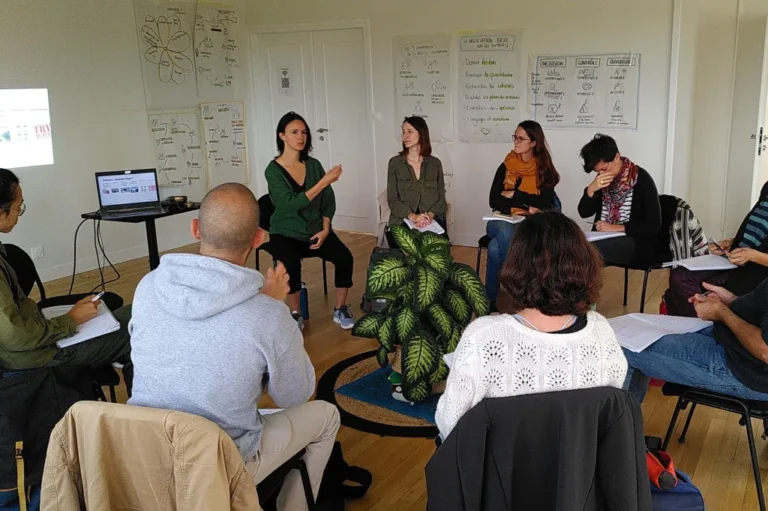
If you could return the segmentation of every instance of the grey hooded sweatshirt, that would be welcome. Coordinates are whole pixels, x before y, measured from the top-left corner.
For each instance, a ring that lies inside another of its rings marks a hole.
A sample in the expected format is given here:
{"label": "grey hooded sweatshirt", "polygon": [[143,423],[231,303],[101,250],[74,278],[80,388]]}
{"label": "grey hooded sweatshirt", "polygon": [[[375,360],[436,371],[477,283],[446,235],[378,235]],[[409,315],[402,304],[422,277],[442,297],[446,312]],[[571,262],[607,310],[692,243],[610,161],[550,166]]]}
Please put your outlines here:
{"label": "grey hooded sweatshirt", "polygon": [[265,280],[259,272],[214,258],[190,254],[170,254],[163,257],[158,268],[142,279],[135,293],[130,327],[132,351],[131,357],[135,370],[132,396],[128,404],[183,411],[205,417],[222,427],[234,440],[245,461],[253,461],[259,449],[262,424],[257,408],[268,380],[269,394],[279,408],[298,406],[311,398],[315,385],[315,371],[304,348],[302,335],[285,304],[260,293]]}

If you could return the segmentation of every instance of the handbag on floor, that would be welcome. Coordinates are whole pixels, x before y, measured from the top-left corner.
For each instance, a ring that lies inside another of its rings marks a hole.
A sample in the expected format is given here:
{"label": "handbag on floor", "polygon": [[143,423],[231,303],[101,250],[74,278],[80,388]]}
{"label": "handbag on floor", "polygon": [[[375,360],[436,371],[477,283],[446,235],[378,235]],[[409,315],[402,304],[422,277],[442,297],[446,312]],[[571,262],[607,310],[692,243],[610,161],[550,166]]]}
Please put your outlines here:
{"label": "handbag on floor", "polygon": [[692,482],[688,475],[676,469],[670,456],[659,449],[661,445],[661,439],[657,437],[646,437],[646,455],[653,508],[654,511],[705,511],[704,501],[700,491]]}
{"label": "handbag on floor", "polygon": [[319,491],[316,505],[312,511],[343,511],[345,507],[345,500],[363,497],[372,484],[372,473],[358,466],[351,466],[344,460],[340,441],[336,441],[325,470]]}

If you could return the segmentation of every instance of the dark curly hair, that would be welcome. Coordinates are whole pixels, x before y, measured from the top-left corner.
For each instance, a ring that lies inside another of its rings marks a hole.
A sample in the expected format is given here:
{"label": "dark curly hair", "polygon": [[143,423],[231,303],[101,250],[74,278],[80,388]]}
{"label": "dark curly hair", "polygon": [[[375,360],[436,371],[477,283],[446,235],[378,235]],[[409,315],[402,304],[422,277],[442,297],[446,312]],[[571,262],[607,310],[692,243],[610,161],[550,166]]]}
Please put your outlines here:
{"label": "dark curly hair", "polygon": [[512,298],[512,309],[516,312],[527,308],[536,309],[546,315],[555,316],[570,314],[582,315],[587,312],[592,304],[597,302],[602,283],[602,261],[598,252],[573,220],[559,212],[547,211],[530,216],[519,225],[513,238],[501,276],[501,285]]}

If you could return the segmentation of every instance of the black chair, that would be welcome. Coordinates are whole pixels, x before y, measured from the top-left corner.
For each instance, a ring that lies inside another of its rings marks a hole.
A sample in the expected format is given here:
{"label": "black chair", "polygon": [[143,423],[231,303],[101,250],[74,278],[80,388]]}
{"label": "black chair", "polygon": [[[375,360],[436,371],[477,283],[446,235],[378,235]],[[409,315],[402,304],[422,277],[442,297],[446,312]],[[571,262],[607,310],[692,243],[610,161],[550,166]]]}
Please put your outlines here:
{"label": "black chair", "polygon": [[665,383],[662,388],[662,393],[667,396],[677,396],[678,400],[662,445],[662,451],[666,451],[677,421],[680,412],[690,404],[691,406],[682,432],[678,442],[683,444],[697,404],[726,411],[737,414],[741,416],[740,423],[746,427],[752,466],[760,508],[761,511],[767,511],[764,497],[753,429],[750,418],[762,419],[764,427],[763,439],[768,438],[768,430],[766,426],[768,419],[768,402],[747,400],[673,383]]}
{"label": "black chair", "polygon": [[661,208],[661,227],[658,238],[657,245],[657,251],[649,260],[633,262],[627,265],[611,264],[606,265],[624,269],[624,283],[623,306],[627,306],[628,298],[628,279],[630,270],[644,271],[644,277],[641,295],[640,313],[644,313],[645,300],[649,275],[653,270],[662,269],[664,264],[673,261],[673,256],[670,249],[670,235],[676,212],[678,198],[671,195],[660,195],[659,197]]}
{"label": "black chair", "polygon": [[[491,239],[488,235],[484,235],[479,239],[478,244],[476,266],[476,273],[480,273],[480,266],[481,262],[482,250],[487,250],[490,243]],[[558,211],[562,211],[562,204],[558,196],[555,194],[552,205],[552,209]]]}
{"label": "black chair", "polygon": [[307,468],[303,458],[306,453],[306,449],[303,449],[286,462],[276,469],[257,485],[257,491],[261,505],[266,510],[272,508],[273,502],[282,486],[285,477],[294,469],[299,470],[308,507],[310,511],[315,504],[312,490]]}
{"label": "black chair", "polygon": [[[12,244],[2,244],[6,251],[6,260],[15,272],[20,286],[25,295],[29,295],[36,284],[41,298],[37,305],[41,309],[54,306],[72,305],[89,294],[75,294],[52,297],[47,297],[43,283],[30,256],[21,248]],[[100,388],[103,386],[108,386],[112,402],[116,402],[115,387],[120,383],[120,377],[112,366],[105,366],[91,372],[91,379],[94,384],[94,389],[98,397],[106,401],[106,397]],[[112,312],[123,306],[124,300],[117,294],[107,291],[102,297],[103,302]]]}
{"label": "black chair", "polygon": [[[269,232],[271,217],[275,209],[273,204],[268,194],[266,194],[258,199],[260,213],[259,226],[264,231]],[[259,254],[263,250],[271,255],[270,248],[270,243],[266,242],[256,249],[255,254],[255,268],[258,272],[260,268]],[[323,258],[321,258],[322,262],[323,278],[324,294],[328,295],[327,274],[327,261]]]}

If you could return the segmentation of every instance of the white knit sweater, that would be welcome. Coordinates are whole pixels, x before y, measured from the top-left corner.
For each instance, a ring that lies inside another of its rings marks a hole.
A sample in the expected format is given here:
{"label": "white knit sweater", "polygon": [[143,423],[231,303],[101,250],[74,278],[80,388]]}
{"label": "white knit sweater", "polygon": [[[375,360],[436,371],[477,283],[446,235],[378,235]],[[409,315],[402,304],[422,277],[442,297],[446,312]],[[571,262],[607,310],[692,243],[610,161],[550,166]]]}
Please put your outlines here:
{"label": "white knit sweater", "polygon": [[466,328],[457,347],[445,392],[438,402],[435,421],[444,439],[464,414],[485,398],[503,397],[606,386],[622,388],[627,372],[627,363],[613,330],[605,318],[596,312],[588,312],[586,325],[581,331],[565,334],[556,334],[540,332],[527,327],[510,315],[489,316],[477,319]]}

